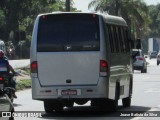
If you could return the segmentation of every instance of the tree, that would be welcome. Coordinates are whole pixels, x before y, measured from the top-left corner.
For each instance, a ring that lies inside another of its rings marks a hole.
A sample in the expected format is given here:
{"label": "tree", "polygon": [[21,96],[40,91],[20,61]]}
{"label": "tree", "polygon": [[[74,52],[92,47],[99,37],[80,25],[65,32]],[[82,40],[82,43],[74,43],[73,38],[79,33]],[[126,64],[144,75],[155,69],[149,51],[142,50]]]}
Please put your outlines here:
{"label": "tree", "polygon": [[153,5],[149,6],[149,14],[152,21],[150,25],[150,30],[151,28],[150,32],[149,37],[160,37],[160,33],[159,35],[160,31],[160,4],[155,5],[157,6]]}
{"label": "tree", "polygon": [[[66,10],[65,5],[65,0],[51,0],[47,2],[43,0],[30,0],[30,2],[28,2],[29,7],[30,7],[30,9],[28,8],[26,12],[24,12],[26,15],[22,17],[22,18],[19,22],[19,30],[24,31],[26,31],[27,36],[28,37],[26,38],[31,40],[31,36],[34,23],[34,21],[37,15],[43,13],[50,13],[56,11],[64,11]],[[71,0],[71,11],[76,11],[76,10],[73,6],[73,0]]]}
{"label": "tree", "polygon": [[[0,37],[3,36],[3,38],[2,39],[6,41],[6,42],[10,40],[14,42],[15,45],[19,44],[15,42],[17,37],[15,36],[17,31],[25,31],[26,33],[26,42],[30,42],[31,40],[31,36],[35,19],[38,14],[51,12],[58,11],[65,11],[65,0],[20,0],[0,0]],[[73,0],[71,0],[71,11],[75,11],[77,9],[73,8]],[[23,46],[26,47],[29,51],[29,46]],[[29,45],[31,44],[26,44]],[[5,34],[2,34],[3,33]]]}
{"label": "tree", "polygon": [[[8,40],[9,39],[9,35],[11,31],[14,33],[18,30],[24,30],[28,32],[26,33],[31,35],[31,34],[33,27],[34,20],[37,15],[41,13],[51,12],[56,11],[65,11],[65,0],[20,0],[22,1],[16,0],[0,0],[0,22],[5,21],[5,25],[4,23],[0,23],[0,29],[2,24],[3,28],[4,38]],[[71,10],[75,10],[77,9],[73,8],[73,0],[71,0]],[[1,20],[4,19],[6,20]]]}
{"label": "tree", "polygon": [[5,16],[2,10],[0,8],[0,39],[3,38],[3,28],[4,30],[3,26],[6,24],[5,20]]}
{"label": "tree", "polygon": [[[146,4],[141,0],[93,0],[89,5],[88,7],[90,8],[94,7],[95,11],[107,12],[108,13],[112,15],[122,16],[127,22],[128,26],[129,26],[130,30],[135,31],[140,31],[144,30],[143,27],[143,26],[147,26],[145,25],[146,17],[148,20],[148,9]],[[135,28],[137,29],[134,29]]]}

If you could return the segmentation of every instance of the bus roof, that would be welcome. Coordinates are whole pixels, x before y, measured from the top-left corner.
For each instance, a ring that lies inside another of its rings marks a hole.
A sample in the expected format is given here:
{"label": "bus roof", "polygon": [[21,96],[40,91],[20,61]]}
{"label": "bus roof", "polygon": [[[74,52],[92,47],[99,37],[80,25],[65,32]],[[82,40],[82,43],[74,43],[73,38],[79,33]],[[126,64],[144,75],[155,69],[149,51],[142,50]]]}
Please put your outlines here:
{"label": "bus roof", "polygon": [[106,23],[111,24],[119,25],[124,26],[126,26],[127,28],[127,24],[125,20],[121,17],[109,15],[103,14],[102,15]]}
{"label": "bus roof", "polygon": [[113,16],[105,13],[91,12],[64,12],[56,11],[56,12],[41,14],[38,15],[41,16],[45,15],[58,14],[95,14],[103,17],[105,22],[105,23],[117,25],[124,26],[128,27],[127,26],[127,24],[125,20],[121,17],[117,16]]}

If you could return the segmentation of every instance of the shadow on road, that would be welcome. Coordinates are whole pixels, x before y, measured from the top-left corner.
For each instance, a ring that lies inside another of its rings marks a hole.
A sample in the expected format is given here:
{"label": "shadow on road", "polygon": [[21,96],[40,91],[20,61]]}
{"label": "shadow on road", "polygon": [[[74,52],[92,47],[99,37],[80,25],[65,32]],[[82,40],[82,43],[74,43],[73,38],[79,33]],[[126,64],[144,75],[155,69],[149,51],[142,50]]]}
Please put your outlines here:
{"label": "shadow on road", "polygon": [[20,104],[13,103],[13,104],[14,107],[23,106]]}
{"label": "shadow on road", "polygon": [[48,114],[43,114],[42,117],[44,119],[66,119],[64,120],[68,119],[85,118],[87,117],[87,119],[90,118],[95,118],[96,116],[96,119],[106,118],[110,117],[108,118],[115,118],[115,117],[122,120],[128,118],[130,119],[133,118],[135,117],[120,117],[121,114],[131,114],[132,112],[136,113],[136,112],[140,113],[138,112],[142,113],[146,112],[152,108],[140,106],[132,106],[128,108],[124,108],[121,106],[120,105],[117,112],[106,112],[98,110],[95,110],[97,109],[90,107],[82,106],[78,107],[80,106],[77,107],[69,108],[65,108],[63,112],[55,113],[55,112]]}

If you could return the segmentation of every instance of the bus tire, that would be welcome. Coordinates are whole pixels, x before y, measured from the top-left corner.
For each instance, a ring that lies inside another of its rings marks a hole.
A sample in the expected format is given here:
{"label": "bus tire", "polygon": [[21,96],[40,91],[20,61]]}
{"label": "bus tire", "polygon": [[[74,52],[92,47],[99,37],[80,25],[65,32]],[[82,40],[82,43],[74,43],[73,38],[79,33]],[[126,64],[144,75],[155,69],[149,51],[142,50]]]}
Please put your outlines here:
{"label": "bus tire", "polygon": [[74,101],[66,101],[65,106],[68,107],[73,107],[74,105]]}
{"label": "bus tire", "polygon": [[44,101],[44,108],[46,113],[52,113],[53,111],[53,107],[50,101]]}
{"label": "bus tire", "polygon": [[131,98],[129,97],[125,98],[122,99],[123,107],[130,107],[131,103]]}
{"label": "bus tire", "polygon": [[62,105],[61,101],[57,101],[53,100],[54,101],[48,100],[46,101],[44,101],[44,108],[46,113],[53,113],[53,111],[58,112],[62,112],[63,110],[63,103]]}
{"label": "bus tire", "polygon": [[55,112],[62,112],[63,110],[63,105],[59,104],[57,105],[56,105],[55,109],[54,107]]}
{"label": "bus tire", "polygon": [[57,101],[59,100],[53,102],[53,110],[56,112],[62,112],[63,110],[64,104],[63,106],[62,101]]}
{"label": "bus tire", "polygon": [[91,106],[97,109],[99,111],[104,112],[108,111],[106,112],[110,111],[110,107],[109,109],[110,104],[110,100],[106,99],[94,99],[96,100],[91,100]]}

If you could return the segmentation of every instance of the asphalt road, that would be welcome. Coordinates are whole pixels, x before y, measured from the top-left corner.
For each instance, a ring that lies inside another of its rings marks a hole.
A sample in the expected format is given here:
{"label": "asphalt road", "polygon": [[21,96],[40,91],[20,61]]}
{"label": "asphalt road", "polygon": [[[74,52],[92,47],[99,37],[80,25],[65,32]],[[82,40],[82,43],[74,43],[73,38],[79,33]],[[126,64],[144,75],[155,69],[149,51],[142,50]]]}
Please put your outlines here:
{"label": "asphalt road", "polygon": [[[153,60],[149,60],[150,64],[149,66],[148,64],[148,72],[143,74],[138,71],[134,71],[134,79],[133,83],[134,87],[133,86],[132,106],[129,108],[123,108],[122,105],[121,100],[119,100],[119,104],[118,111],[120,111],[121,112],[111,113],[106,113],[96,112],[89,107],[89,103],[88,103],[84,106],[75,106],[75,108],[71,109],[65,109],[65,111],[61,113],[53,114],[48,114],[42,113],[42,119],[41,117],[35,118],[34,117],[28,118],[23,118],[23,120],[52,120],[50,119],[56,120],[60,120],[58,119],[65,120],[76,120],[74,119],[83,120],[81,119],[88,120],[90,119],[95,120],[118,119],[123,120],[125,119],[130,120],[128,119],[137,120],[155,120],[155,119],[159,120],[160,118],[160,117],[132,117],[114,117],[119,115],[120,113],[124,113],[124,111],[129,111],[130,113],[140,111],[148,112],[149,110],[152,115],[152,111],[156,111],[160,115],[160,67],[156,65],[156,61],[154,58]],[[43,102],[39,101],[32,100],[31,95],[31,90],[24,90],[26,91],[17,92],[18,100],[17,98],[14,102],[15,111],[44,111],[43,104]],[[15,117],[15,120],[22,120],[22,118],[20,117]],[[156,112],[155,114],[152,116],[156,116]]]}

